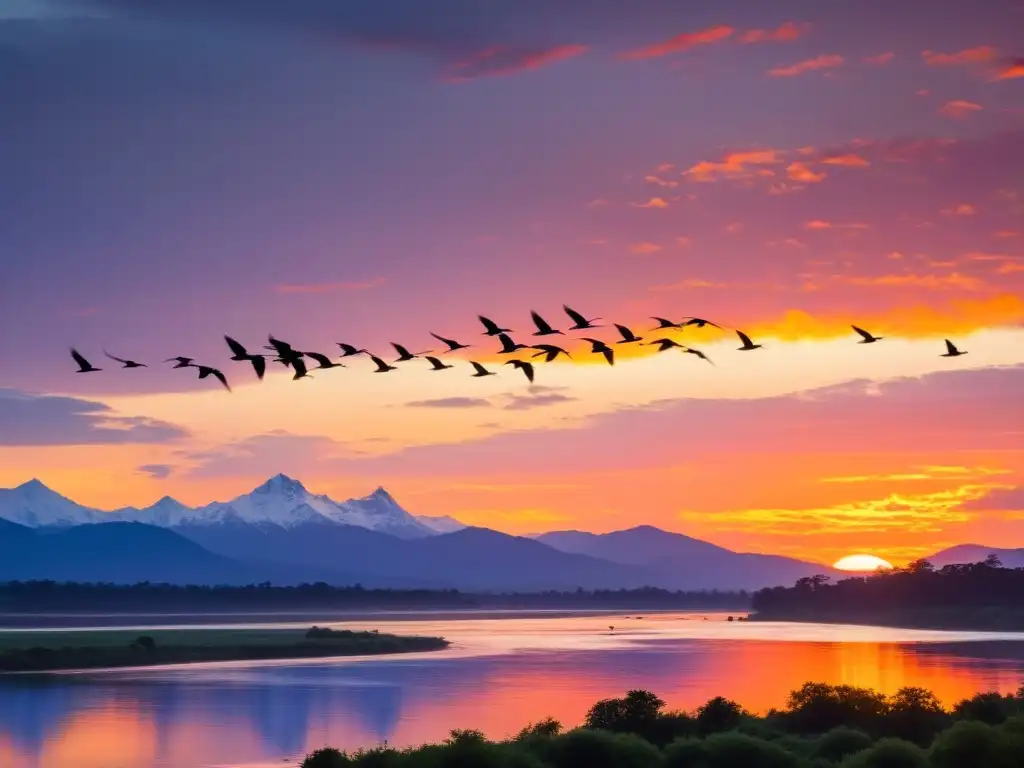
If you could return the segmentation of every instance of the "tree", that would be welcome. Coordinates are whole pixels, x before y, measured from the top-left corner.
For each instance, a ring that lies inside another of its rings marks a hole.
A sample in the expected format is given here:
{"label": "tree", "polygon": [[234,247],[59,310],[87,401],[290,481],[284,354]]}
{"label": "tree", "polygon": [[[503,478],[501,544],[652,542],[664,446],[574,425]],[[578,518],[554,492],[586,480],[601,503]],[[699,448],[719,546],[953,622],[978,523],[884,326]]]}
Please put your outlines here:
{"label": "tree", "polygon": [[715,697],[697,709],[695,721],[698,732],[703,735],[716,733],[734,729],[739,725],[746,713],[739,704],[723,697]]}
{"label": "tree", "polygon": [[648,732],[654,726],[665,703],[653,693],[643,690],[631,690],[624,698],[603,700],[594,705],[586,716],[586,727],[593,729],[600,729],[609,731],[642,734]]}

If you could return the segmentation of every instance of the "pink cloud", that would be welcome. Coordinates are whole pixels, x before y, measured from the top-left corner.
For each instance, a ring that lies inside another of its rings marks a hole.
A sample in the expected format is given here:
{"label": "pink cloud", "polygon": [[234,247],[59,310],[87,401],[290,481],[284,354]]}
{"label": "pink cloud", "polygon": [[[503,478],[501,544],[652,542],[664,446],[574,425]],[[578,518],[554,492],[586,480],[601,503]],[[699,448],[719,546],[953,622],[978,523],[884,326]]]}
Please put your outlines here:
{"label": "pink cloud", "polygon": [[745,44],[768,42],[789,42],[797,40],[808,32],[812,25],[808,23],[800,23],[787,21],[775,29],[753,29],[745,31],[739,36],[738,41]]}
{"label": "pink cloud", "polygon": [[642,241],[631,246],[631,252],[635,254],[646,255],[656,253],[664,249],[660,244],[647,241]]}
{"label": "pink cloud", "polygon": [[648,209],[663,209],[668,207],[668,203],[661,197],[651,197],[646,203],[632,203],[633,207]]}
{"label": "pink cloud", "polygon": [[695,47],[721,42],[731,37],[735,31],[733,27],[726,25],[718,25],[700,31],[680,34],[661,42],[620,54],[618,58],[622,60],[635,60],[661,57],[672,54],[683,52]]}
{"label": "pink cloud", "polygon": [[787,167],[787,175],[791,180],[806,183],[818,183],[824,180],[828,175],[824,173],[815,173],[806,163],[800,162],[794,162]]}
{"label": "pink cloud", "polygon": [[[768,149],[728,153],[721,161],[700,161],[683,173],[698,182],[707,182],[714,181],[719,178],[745,178],[755,175],[764,170],[762,166],[778,164],[784,162],[778,150]],[[767,175],[773,175],[770,171]]]}
{"label": "pink cloud", "polygon": [[840,55],[821,55],[814,58],[801,61],[791,65],[781,65],[769,70],[768,75],[775,77],[789,77],[796,76],[810,72],[837,68],[845,64],[845,58]]}
{"label": "pink cloud", "polygon": [[823,164],[844,167],[867,167],[871,165],[869,161],[856,154],[850,153],[823,158],[820,162]]}
{"label": "pink cloud", "polygon": [[876,66],[883,66],[892,62],[895,57],[895,53],[891,52],[885,52],[880,54],[864,58],[864,63]]}
{"label": "pink cloud", "polygon": [[1024,57],[1005,61],[997,72],[993,79],[997,81],[1020,78],[1024,77]]}
{"label": "pink cloud", "polygon": [[930,50],[922,51],[922,57],[928,66],[945,66],[968,65],[986,63],[995,59],[999,53],[993,46],[978,46],[951,53],[938,53]]}
{"label": "pink cloud", "polygon": [[964,100],[953,100],[944,104],[939,110],[942,115],[956,119],[963,119],[974,113],[983,109],[982,106],[976,103]]}
{"label": "pink cloud", "polygon": [[588,45],[566,44],[544,49],[521,48],[513,46],[497,45],[484,49],[463,60],[452,63],[445,69],[444,79],[449,82],[465,82],[482,77],[506,75],[545,67],[551,64],[579,56],[588,51]]}

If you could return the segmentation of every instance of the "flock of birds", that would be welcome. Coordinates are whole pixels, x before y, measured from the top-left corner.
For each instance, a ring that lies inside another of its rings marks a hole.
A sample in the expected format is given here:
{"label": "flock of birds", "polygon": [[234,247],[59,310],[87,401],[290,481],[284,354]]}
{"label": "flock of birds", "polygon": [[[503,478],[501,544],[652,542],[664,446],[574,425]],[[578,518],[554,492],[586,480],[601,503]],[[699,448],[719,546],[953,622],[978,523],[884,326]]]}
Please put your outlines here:
{"label": "flock of birds", "polygon": [[[271,336],[265,349],[271,353],[251,353],[231,336],[224,337],[232,355],[231,361],[250,363],[258,379],[263,380],[269,359],[291,369],[295,380],[308,377],[311,370],[346,367],[326,354],[298,350],[290,344]],[[509,335],[516,332],[482,316],[477,316],[484,329],[483,336],[496,338],[502,345],[496,354],[509,355],[521,353],[550,362],[562,355],[571,359],[570,353],[562,347],[549,343],[520,344]],[[573,324],[564,331],[556,329],[534,310],[530,313],[535,328],[532,337],[564,336],[566,331],[577,332],[604,327],[596,323],[603,318],[589,318],[564,304],[562,308]],[[714,364],[702,351],[667,337],[657,338],[647,342],[625,325],[613,324],[620,337],[611,343],[619,345],[637,344],[657,347],[659,352],[675,349]],[[175,368],[195,368],[199,379],[215,378],[230,392],[230,385],[223,371],[215,367],[196,363],[192,357],[179,356],[164,360]],[[390,342],[398,356],[392,363],[403,363],[422,357],[435,372],[455,367],[430,351],[411,353],[406,345]],[[703,328],[709,325],[723,331],[723,326],[703,318],[689,317],[677,322],[661,317],[652,317],[657,323],[650,333],[677,331],[690,327]],[[345,343],[338,342],[342,358],[366,354],[376,366],[375,373],[395,372],[399,368],[364,349]],[[581,340],[591,344],[590,354],[602,355],[609,365],[615,364],[615,350],[609,343],[589,336],[580,336]],[[535,376],[535,363],[517,357],[504,363],[521,371],[532,384]],[[446,347],[440,354],[468,349],[472,346],[431,332],[431,336]],[[73,347],[70,354],[78,366],[77,373],[91,373],[103,370],[94,366]],[[763,348],[741,330],[733,329],[741,343],[738,351],[750,351]],[[104,355],[127,369],[148,367],[145,363],[115,356],[104,350]],[[875,343],[883,339],[857,326],[850,326],[864,344]],[[479,362],[469,361],[474,371],[473,378],[497,375]],[[956,357],[966,354],[947,339],[944,357]]]}

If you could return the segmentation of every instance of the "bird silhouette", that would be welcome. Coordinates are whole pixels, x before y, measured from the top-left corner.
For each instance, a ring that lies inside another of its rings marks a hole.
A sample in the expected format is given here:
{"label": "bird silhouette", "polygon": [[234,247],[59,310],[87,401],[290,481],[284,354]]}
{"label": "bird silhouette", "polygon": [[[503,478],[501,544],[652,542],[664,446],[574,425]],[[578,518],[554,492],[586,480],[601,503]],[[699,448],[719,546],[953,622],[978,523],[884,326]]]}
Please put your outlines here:
{"label": "bird silhouette", "polygon": [[123,359],[115,356],[104,350],[105,356],[114,361],[121,363],[123,368],[127,369],[145,367],[149,367],[145,364],[127,359]]}
{"label": "bird silhouette", "polygon": [[683,347],[682,352],[693,355],[708,362],[710,364],[715,365],[711,359],[706,356],[703,352],[697,349],[690,347]]}
{"label": "bird silhouette", "polygon": [[368,350],[364,349],[360,349],[350,344],[342,343],[336,343],[342,351],[342,357],[347,357],[362,354],[368,354]]}
{"label": "bird silhouette", "polygon": [[93,366],[91,363],[73,348],[71,348],[70,353],[73,358],[79,367],[78,373],[98,372],[102,370]]}
{"label": "bird silhouette", "polygon": [[446,338],[432,332],[429,334],[449,348],[445,352],[450,352],[469,348],[471,345],[461,343],[455,340]]}
{"label": "bird silhouette", "polygon": [[374,373],[380,373],[398,370],[397,367],[390,365],[380,358],[371,354],[370,357],[377,367]]}
{"label": "bird silhouette", "polygon": [[292,379],[297,380],[304,378],[310,377],[306,364],[302,357],[295,357],[290,364],[294,372]]}
{"label": "bird silhouette", "polygon": [[218,380],[229,392],[232,391],[230,386],[224,374],[218,369],[209,366],[201,365],[194,365],[198,370],[198,378],[201,380],[212,376]]}
{"label": "bird silhouette", "polygon": [[571,359],[571,355],[564,349],[555,345],[543,344],[530,346],[533,349],[541,350],[532,356],[535,358],[545,356],[545,362],[551,362],[561,354],[564,354],[567,358]]}
{"label": "bird silhouette", "polygon": [[225,335],[224,338],[226,342],[233,354],[230,360],[241,362],[250,362],[259,380],[264,378],[266,367],[265,357],[260,354],[250,354],[245,347],[231,337]]}
{"label": "bird silhouette", "polygon": [[877,337],[865,330],[854,325],[850,326],[856,333],[862,337],[862,340],[857,343],[866,344],[873,343],[882,340],[883,337]]}
{"label": "bird silhouette", "polygon": [[502,348],[498,354],[510,354],[522,349],[530,348],[526,345],[514,342],[511,337],[504,333],[498,334],[498,338],[502,345]]}
{"label": "bird silhouette", "polygon": [[477,377],[492,376],[497,374],[492,371],[487,370],[483,365],[479,363],[474,361],[470,361],[472,366],[476,370],[472,377]]}
{"label": "bird silhouette", "polygon": [[269,337],[269,346],[265,348],[277,352],[276,361],[287,366],[293,366],[296,360],[301,359],[302,353],[294,349],[290,344],[276,339],[271,334]]}
{"label": "bird silhouette", "polygon": [[534,365],[529,362],[516,359],[508,361],[503,365],[512,365],[517,369],[522,371],[530,383],[534,382],[535,372]]}
{"label": "bird silhouette", "polygon": [[658,346],[658,351],[663,352],[674,347],[685,349],[685,346],[669,338],[660,338],[652,341],[644,346]]}
{"label": "bird silhouette", "polygon": [[345,367],[343,364],[332,361],[326,354],[311,352],[304,352],[303,355],[317,362],[318,364],[316,369],[328,369],[336,367]]}
{"label": "bird silhouette", "polygon": [[425,353],[410,353],[406,347],[397,343],[391,342],[391,344],[399,355],[394,362],[405,362],[416,358]]}
{"label": "bird silhouette", "polygon": [[478,315],[478,319],[485,328],[485,331],[483,335],[494,336],[504,333],[509,333],[513,332],[512,329],[502,328],[492,320],[482,315]]}
{"label": "bird silhouette", "polygon": [[191,367],[194,362],[194,358],[179,356],[165,360],[164,362],[175,362],[176,364],[173,368],[180,368]]}
{"label": "bird silhouette", "polygon": [[698,328],[702,328],[709,325],[715,328],[722,329],[721,326],[713,322],[702,318],[694,317],[690,317],[681,325],[686,326],[695,326]]}
{"label": "bird silhouette", "polygon": [[537,329],[533,336],[559,335],[564,335],[562,331],[553,329],[551,325],[535,311],[531,311],[531,317]]}
{"label": "bird silhouette", "polygon": [[680,329],[684,326],[680,323],[674,322],[668,319],[662,317],[652,316],[651,319],[654,319],[658,324],[658,326],[652,330]]}
{"label": "bird silhouette", "polygon": [[614,365],[614,350],[603,341],[596,339],[585,337],[582,340],[589,342],[592,346],[590,351],[595,354],[602,354],[605,358],[609,365]]}
{"label": "bird silhouette", "polygon": [[582,330],[600,327],[599,325],[595,325],[594,322],[602,318],[587,319],[582,314],[566,305],[562,305],[565,312],[574,323],[568,330]]}
{"label": "bird silhouette", "polygon": [[450,364],[446,364],[437,357],[427,356],[424,358],[431,364],[432,368],[431,370],[438,371],[453,368],[454,366]]}
{"label": "bird silhouette", "polygon": [[749,351],[763,347],[762,345],[753,343],[750,338],[744,332],[737,330],[736,333],[744,346],[737,348],[741,351]]}
{"label": "bird silhouette", "polygon": [[947,352],[941,355],[943,357],[955,357],[964,355],[969,353],[957,348],[950,340],[946,339],[945,342]]}
{"label": "bird silhouette", "polygon": [[642,337],[636,336],[628,327],[619,324],[615,324],[615,327],[623,338],[615,343],[620,344],[642,342]]}

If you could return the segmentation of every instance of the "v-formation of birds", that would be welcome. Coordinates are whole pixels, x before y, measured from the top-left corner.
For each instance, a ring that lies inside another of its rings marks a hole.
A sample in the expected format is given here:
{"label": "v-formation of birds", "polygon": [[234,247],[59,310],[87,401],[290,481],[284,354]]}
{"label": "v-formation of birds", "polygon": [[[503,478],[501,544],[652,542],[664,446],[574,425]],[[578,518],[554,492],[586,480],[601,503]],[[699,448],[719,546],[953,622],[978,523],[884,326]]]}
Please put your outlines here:
{"label": "v-formation of birds", "polygon": [[[294,379],[308,378],[311,370],[321,370],[346,366],[325,354],[299,350],[271,335],[265,352],[252,353],[232,337],[224,337],[231,354],[230,360],[250,364],[259,380],[264,378],[268,358],[292,370]],[[579,337],[591,345],[590,353],[603,356],[609,365],[615,364],[615,351],[612,345],[638,344],[657,347],[660,353],[674,348],[714,364],[702,351],[667,337],[657,338],[647,342],[625,325],[612,324],[620,337],[611,343],[588,336]],[[518,344],[510,335],[516,331],[502,326],[482,314],[478,318],[484,329],[482,336],[495,337],[501,346],[497,354],[508,355],[522,353],[550,362],[562,355],[571,359],[570,353],[562,347],[551,343]],[[413,353],[404,345],[390,342],[398,356],[390,363],[364,349],[350,344],[338,342],[342,358],[365,355],[376,365],[374,373],[385,373],[398,370],[396,363],[405,363],[420,358],[429,363],[432,371],[442,371],[456,367],[429,351]],[[192,357],[179,356],[164,360],[175,368],[195,368],[199,379],[215,378],[230,392],[227,376],[218,368],[197,363]],[[650,333],[676,331],[689,327],[702,328],[709,326],[723,330],[723,326],[700,317],[687,317],[678,322],[661,317],[652,317],[657,324]],[[588,318],[565,304],[563,310],[572,322],[566,331],[583,331],[604,327],[596,323],[603,318]],[[533,337],[564,336],[566,332],[555,328],[536,311],[532,311]],[[522,372],[531,384],[535,377],[535,364],[529,360],[514,358],[505,363]],[[445,346],[441,354],[467,349],[473,346],[431,332],[431,336]],[[103,370],[94,366],[73,347],[70,352],[78,367],[78,373],[91,373]],[[733,329],[741,344],[738,351],[751,351],[763,348],[741,330]],[[115,356],[104,350],[104,355],[127,369],[147,367],[145,363]],[[857,326],[850,326],[864,344],[875,343],[883,339]],[[479,362],[469,361],[475,378],[497,375]],[[956,357],[967,354],[946,339],[944,357]]]}

